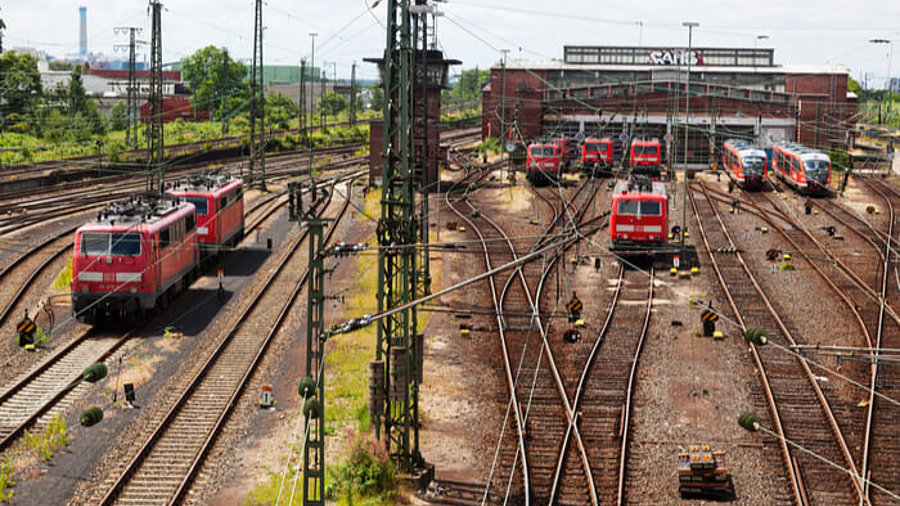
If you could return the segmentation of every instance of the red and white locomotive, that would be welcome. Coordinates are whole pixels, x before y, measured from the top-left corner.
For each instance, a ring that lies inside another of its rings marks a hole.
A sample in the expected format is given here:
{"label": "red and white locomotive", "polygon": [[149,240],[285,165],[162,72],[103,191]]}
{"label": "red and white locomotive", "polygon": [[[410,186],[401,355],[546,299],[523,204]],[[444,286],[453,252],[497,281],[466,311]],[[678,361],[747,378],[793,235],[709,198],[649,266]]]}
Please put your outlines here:
{"label": "red and white locomotive", "polygon": [[788,184],[800,192],[820,195],[829,194],[831,163],[827,154],[796,144],[788,143],[786,144],[777,144],[773,147],[772,164],[775,173]]}
{"label": "red and white locomotive", "polygon": [[227,246],[236,246],[244,236],[244,227],[243,184],[241,180],[219,172],[192,175],[184,180],[178,180],[166,189],[167,196],[180,198],[195,205],[197,216],[197,238],[201,252],[201,259],[219,253]]}
{"label": "red and white locomotive", "polygon": [[722,159],[722,164],[729,176],[741,187],[747,189],[759,189],[765,184],[767,173],[767,155],[764,150],[750,145],[746,140],[728,140],[723,144]]}
{"label": "red and white locomotive", "polygon": [[615,185],[612,198],[612,207],[609,226],[612,251],[640,250],[645,251],[666,246],[668,238],[668,200],[664,183],[654,182],[646,175],[636,175],[626,182],[620,182]]}
{"label": "red and white locomotive", "polygon": [[80,226],[75,233],[71,294],[73,310],[80,322],[93,323],[107,320],[138,321],[146,311],[160,305],[166,305],[176,293],[188,287],[199,265],[196,230],[197,219],[194,205],[179,198],[164,198],[151,194],[143,194],[108,206],[98,214],[96,221]]}
{"label": "red and white locomotive", "polygon": [[611,139],[607,138],[600,139],[588,138],[584,140],[581,149],[581,166],[583,171],[590,172],[600,169],[606,170],[612,165],[613,147]]}
{"label": "red and white locomotive", "polygon": [[526,179],[534,185],[541,185],[555,183],[559,180],[561,172],[561,166],[559,146],[555,143],[537,143],[529,145],[526,160]]}
{"label": "red and white locomotive", "polygon": [[632,173],[650,176],[653,179],[660,179],[662,170],[661,146],[658,139],[642,140],[644,139],[636,139],[631,142],[629,157],[629,164],[632,169]]}

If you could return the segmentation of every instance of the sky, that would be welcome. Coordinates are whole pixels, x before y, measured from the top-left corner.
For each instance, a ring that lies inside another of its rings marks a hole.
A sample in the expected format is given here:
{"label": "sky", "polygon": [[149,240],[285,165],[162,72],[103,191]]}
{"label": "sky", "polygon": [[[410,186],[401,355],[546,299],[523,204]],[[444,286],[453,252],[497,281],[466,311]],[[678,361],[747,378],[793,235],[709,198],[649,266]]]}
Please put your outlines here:
{"label": "sky", "polygon": [[[437,18],[439,44],[447,56],[464,61],[455,71],[476,67],[487,68],[500,59],[502,49],[510,49],[510,59],[543,60],[562,57],[563,45],[634,45],[687,46],[688,33],[682,21],[700,22],[693,32],[694,47],[774,47],[777,64],[844,65],[857,80],[868,76],[869,88],[883,88],[888,72],[890,45],[869,43],[870,39],[895,40],[900,54],[900,1],[892,0],[678,0],[643,0],[639,2],[566,0],[447,0],[437,4],[443,15]],[[311,55],[311,33],[317,33],[315,55],[317,66],[325,60],[330,78],[335,69],[339,78],[349,78],[351,63],[357,61],[360,78],[377,78],[377,68],[361,59],[382,56],[385,40],[386,0],[264,0],[264,63],[295,65]],[[148,0],[5,0],[0,7],[0,16],[6,24],[4,47],[30,46],[59,57],[78,53],[78,6],[88,7],[88,50],[124,59],[128,54],[114,51],[117,44],[127,44],[127,35],[115,35],[114,26],[133,26],[145,28],[138,38],[150,42]],[[163,3],[163,57],[166,62],[177,61],[208,45],[228,48],[231,56],[248,61],[252,54],[254,0],[171,0]],[[900,76],[900,60],[893,65],[891,75]]]}

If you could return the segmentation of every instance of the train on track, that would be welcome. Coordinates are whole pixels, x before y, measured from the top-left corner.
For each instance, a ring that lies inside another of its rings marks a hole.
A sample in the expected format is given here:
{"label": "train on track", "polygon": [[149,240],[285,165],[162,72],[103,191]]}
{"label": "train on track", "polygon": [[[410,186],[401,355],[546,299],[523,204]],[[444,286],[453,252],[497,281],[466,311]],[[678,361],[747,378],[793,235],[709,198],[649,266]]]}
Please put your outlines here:
{"label": "train on track", "polygon": [[722,166],[727,172],[729,177],[733,180],[742,188],[750,190],[763,188],[767,178],[767,154],[765,150],[751,145],[748,141],[731,139],[723,142],[722,157]]}
{"label": "train on track", "polygon": [[661,145],[658,139],[636,139],[632,141],[629,150],[629,164],[633,174],[649,176],[652,179],[659,179],[663,177],[664,168],[662,164],[661,149]]}
{"label": "train on track", "polygon": [[71,289],[72,309],[77,319],[88,324],[111,323],[133,323],[141,320],[147,311],[166,307],[180,291],[186,290],[198,274],[203,261],[221,252],[225,246],[237,244],[244,232],[242,181],[219,175],[194,176],[193,181],[171,186],[165,196],[149,193],[135,195],[126,200],[109,205],[98,213],[96,220],[81,226],[75,232]]}
{"label": "train on track", "polygon": [[825,153],[794,143],[781,143],[773,146],[771,164],[776,175],[787,184],[799,192],[814,195],[827,195],[831,193],[829,187],[831,176],[831,164],[829,156]]}
{"label": "train on track", "polygon": [[562,163],[559,144],[555,143],[536,143],[529,145],[526,160],[526,179],[531,183],[535,185],[546,185],[555,184],[559,181],[562,171]]}
{"label": "train on track", "polygon": [[612,199],[612,209],[610,217],[610,237],[613,251],[644,250],[662,247],[667,244],[668,224],[668,197],[663,183],[653,181],[646,175],[634,175],[631,180],[617,183],[614,188]]}
{"label": "train on track", "polygon": [[222,173],[208,173],[189,176],[185,179],[176,181],[166,189],[166,196],[181,198],[194,205],[197,213],[197,238],[201,252],[201,259],[218,254],[226,247],[235,247],[244,236],[244,210],[242,194],[243,185],[241,180]]}
{"label": "train on track", "polygon": [[590,174],[601,175],[609,174],[613,160],[613,144],[610,138],[597,139],[593,138],[586,138],[582,144],[581,149],[581,153],[580,164],[582,171]]}

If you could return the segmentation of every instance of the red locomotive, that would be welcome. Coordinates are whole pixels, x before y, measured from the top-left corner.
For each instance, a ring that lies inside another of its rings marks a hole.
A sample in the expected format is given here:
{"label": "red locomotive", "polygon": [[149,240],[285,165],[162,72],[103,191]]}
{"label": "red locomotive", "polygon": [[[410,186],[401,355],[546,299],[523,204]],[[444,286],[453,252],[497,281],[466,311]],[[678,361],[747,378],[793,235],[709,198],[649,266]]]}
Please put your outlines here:
{"label": "red locomotive", "polygon": [[592,173],[598,170],[608,170],[612,164],[613,148],[612,142],[609,138],[597,139],[587,138],[582,145],[581,152],[581,162],[582,170],[588,172]]}
{"label": "red locomotive", "polygon": [[668,230],[668,200],[664,183],[654,182],[647,176],[635,174],[630,181],[620,182],[615,186],[612,198],[612,208],[609,226],[613,251],[646,250],[666,246]]}
{"label": "red locomotive", "polygon": [[573,149],[578,149],[574,144],[570,142],[569,138],[563,136],[556,139],[554,142],[558,149],[560,172],[566,171],[570,166],[574,157]]}
{"label": "red locomotive", "polygon": [[528,148],[526,163],[526,179],[534,185],[555,184],[559,180],[561,172],[561,157],[559,148],[556,143],[547,143],[545,144],[531,144]]}
{"label": "red locomotive", "polygon": [[776,144],[773,149],[772,162],[773,168],[778,177],[800,192],[821,195],[829,194],[831,162],[827,154],[796,144],[789,144]]}
{"label": "red locomotive", "polygon": [[765,184],[767,173],[767,156],[764,150],[750,145],[746,140],[728,140],[723,144],[722,165],[732,179],[741,187],[747,189],[759,189]]}
{"label": "red locomotive", "polygon": [[648,175],[653,179],[660,179],[662,170],[661,155],[661,146],[658,139],[644,140],[640,139],[632,140],[629,156],[629,164],[634,174]]}
{"label": "red locomotive", "polygon": [[166,190],[166,196],[182,198],[196,206],[198,224],[197,231],[197,238],[201,252],[201,258],[220,253],[225,247],[234,246],[243,238],[244,232],[243,186],[240,179],[233,178],[223,173],[214,172],[189,176],[186,180],[178,180]]}
{"label": "red locomotive", "polygon": [[121,321],[138,321],[148,309],[167,305],[174,295],[188,286],[199,264],[196,230],[197,219],[194,205],[179,199],[147,194],[132,197],[128,200],[110,205],[98,214],[97,220],[77,228],[75,235],[71,292],[73,311],[80,321],[91,323],[110,320]]}

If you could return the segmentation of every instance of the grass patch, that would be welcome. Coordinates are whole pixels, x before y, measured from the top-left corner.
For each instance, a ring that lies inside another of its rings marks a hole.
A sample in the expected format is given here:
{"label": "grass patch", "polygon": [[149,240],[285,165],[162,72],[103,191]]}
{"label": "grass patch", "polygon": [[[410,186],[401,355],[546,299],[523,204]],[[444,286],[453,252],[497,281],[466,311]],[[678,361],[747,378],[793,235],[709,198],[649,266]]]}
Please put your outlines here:
{"label": "grass patch", "polygon": [[326,497],[337,501],[337,505],[347,505],[362,504],[371,505],[394,504],[397,497],[398,484],[397,477],[398,473],[383,446],[378,443],[373,436],[366,436],[357,433],[350,436],[348,443],[348,456],[346,461],[328,468],[329,480],[326,481]]}
{"label": "grass patch", "polygon": [[69,441],[67,426],[65,419],[56,414],[44,429],[39,432],[26,431],[23,436],[23,442],[13,451],[5,453],[0,464],[0,502],[8,502],[14,495],[14,486],[17,482],[13,479],[16,471],[26,468],[38,461],[46,463],[51,462],[56,452],[62,448],[68,447]]}
{"label": "grass patch", "polygon": [[53,284],[53,288],[58,291],[66,291],[70,289],[73,273],[73,257],[69,256],[65,266],[60,272]]}

